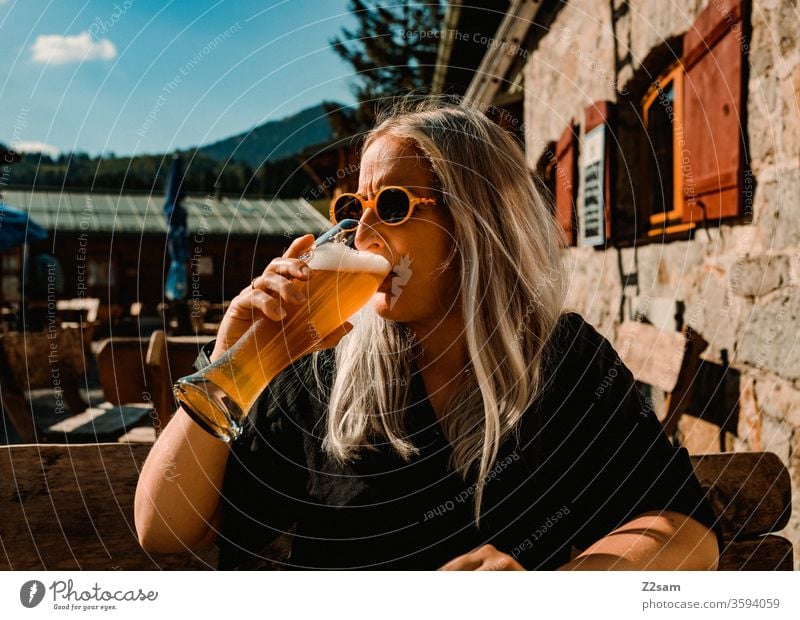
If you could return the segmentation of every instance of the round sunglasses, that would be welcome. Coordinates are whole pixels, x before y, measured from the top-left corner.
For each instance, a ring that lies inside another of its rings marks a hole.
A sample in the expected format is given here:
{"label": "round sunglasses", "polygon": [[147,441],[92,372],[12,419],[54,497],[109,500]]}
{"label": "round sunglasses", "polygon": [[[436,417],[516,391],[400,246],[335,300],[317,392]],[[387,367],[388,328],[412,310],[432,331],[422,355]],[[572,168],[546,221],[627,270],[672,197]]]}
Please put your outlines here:
{"label": "round sunglasses", "polygon": [[330,215],[332,223],[338,223],[346,219],[360,220],[366,208],[372,207],[381,221],[388,225],[399,225],[407,221],[411,216],[415,207],[420,204],[429,205],[436,205],[438,201],[434,198],[417,196],[408,189],[400,186],[388,186],[380,189],[376,194],[373,200],[367,200],[355,193],[343,193],[331,200]]}

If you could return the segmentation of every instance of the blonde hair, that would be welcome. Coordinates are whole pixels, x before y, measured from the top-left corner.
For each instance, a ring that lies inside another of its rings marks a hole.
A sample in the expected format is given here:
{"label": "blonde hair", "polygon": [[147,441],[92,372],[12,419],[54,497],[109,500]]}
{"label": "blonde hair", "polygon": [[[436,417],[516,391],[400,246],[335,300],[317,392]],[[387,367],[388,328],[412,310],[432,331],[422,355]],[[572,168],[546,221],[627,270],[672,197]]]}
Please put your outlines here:
{"label": "blonde hair", "polygon": [[[364,140],[363,151],[384,134],[412,144],[427,159],[454,225],[454,248],[444,268],[454,263],[460,279],[459,295],[471,373],[447,405],[440,424],[452,448],[451,465],[466,482],[474,465],[478,464],[473,517],[479,526],[484,487],[502,444],[543,389],[542,364],[547,341],[561,314],[566,288],[559,229],[547,202],[542,197],[516,140],[476,108],[435,97],[409,99],[392,100]],[[384,441],[406,462],[419,451],[406,437],[402,411],[409,405],[414,337],[401,323],[385,320],[370,310],[363,313],[355,328],[336,346],[333,384],[324,386],[317,352],[312,365],[319,389],[329,392],[327,430],[323,445],[328,454],[342,463],[359,458],[360,450],[377,450],[373,442]]]}

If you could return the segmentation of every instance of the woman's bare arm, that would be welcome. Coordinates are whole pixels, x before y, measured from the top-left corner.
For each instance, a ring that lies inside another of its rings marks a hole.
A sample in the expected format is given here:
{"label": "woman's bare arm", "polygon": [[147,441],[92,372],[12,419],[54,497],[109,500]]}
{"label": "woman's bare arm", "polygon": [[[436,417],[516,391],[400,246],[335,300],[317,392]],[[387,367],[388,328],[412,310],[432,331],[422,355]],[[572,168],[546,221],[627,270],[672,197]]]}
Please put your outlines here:
{"label": "woman's bare arm", "polygon": [[[209,434],[193,421],[183,409],[179,408],[150,451],[139,478],[135,497],[134,514],[138,538],[143,548],[156,552],[177,552],[202,548],[213,541],[222,519],[220,495],[231,446]],[[214,362],[247,331],[258,318],[281,319],[281,307],[300,306],[304,300],[292,297],[293,288],[287,286],[288,278],[307,280],[309,276],[307,265],[298,258],[314,241],[313,235],[305,235],[294,240],[284,255],[271,261],[261,276],[246,287],[232,301],[221,323],[214,349],[208,360]],[[352,324],[346,322],[316,345],[320,349],[332,347],[352,329]]]}
{"label": "woman's bare arm", "polygon": [[[183,409],[179,408],[152,448],[141,472],[135,496],[134,517],[140,543],[146,550],[176,552],[204,546],[214,539],[214,531],[221,521],[220,494],[230,449],[229,445],[212,436],[195,423]],[[313,243],[314,235],[305,235],[294,240],[283,256],[272,260],[258,279],[243,289],[232,301],[220,325],[214,350],[208,359],[215,361],[246,332],[259,317],[280,320],[280,307],[298,306],[302,302],[292,296],[293,289],[287,285],[289,277],[304,280],[308,278],[307,266],[297,258]],[[340,337],[347,331],[343,328],[336,336]]]}
{"label": "woman's bare arm", "polygon": [[643,513],[596,542],[558,570],[717,570],[719,558],[716,536],[709,528],[688,516],[672,511]]}
{"label": "woman's bare arm", "polygon": [[213,437],[194,422],[183,409],[179,408],[152,448],[141,472],[136,491],[134,509],[135,523],[140,543],[146,550],[156,552],[180,552],[204,547],[211,542],[221,521],[220,492],[230,450],[229,445]]}

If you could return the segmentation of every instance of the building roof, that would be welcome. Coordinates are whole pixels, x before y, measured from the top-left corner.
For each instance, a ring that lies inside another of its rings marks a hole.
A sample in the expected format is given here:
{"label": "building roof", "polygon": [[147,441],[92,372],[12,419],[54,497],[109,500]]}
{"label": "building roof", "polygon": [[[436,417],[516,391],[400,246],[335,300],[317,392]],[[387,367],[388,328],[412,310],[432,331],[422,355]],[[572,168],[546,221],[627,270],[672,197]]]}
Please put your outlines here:
{"label": "building roof", "polygon": [[[502,82],[506,77],[515,60],[527,59],[527,52],[522,47],[537,14],[543,5],[543,0],[512,0],[495,34],[491,45],[487,49],[464,96],[467,101],[479,106],[485,106],[495,103],[495,97],[503,86]],[[514,89],[521,91],[521,84],[513,85]]]}
{"label": "building roof", "polygon": [[[49,231],[62,233],[83,232],[100,232],[119,234],[165,234],[168,230],[162,209],[164,200],[162,194],[123,194],[26,190],[4,190],[3,201],[7,204],[27,212],[32,219]],[[202,230],[204,234],[223,235],[298,236],[308,233],[318,234],[330,227],[330,223],[304,199],[255,199],[240,197],[215,199],[202,196],[187,196],[182,203],[187,211],[187,224],[190,235]]]}
{"label": "building roof", "polygon": [[464,2],[464,0],[451,0],[448,4],[439,34],[440,40],[432,86],[433,92],[460,95],[464,95],[472,79],[486,52],[487,46],[494,36],[509,8],[510,0],[483,0],[479,2]]}

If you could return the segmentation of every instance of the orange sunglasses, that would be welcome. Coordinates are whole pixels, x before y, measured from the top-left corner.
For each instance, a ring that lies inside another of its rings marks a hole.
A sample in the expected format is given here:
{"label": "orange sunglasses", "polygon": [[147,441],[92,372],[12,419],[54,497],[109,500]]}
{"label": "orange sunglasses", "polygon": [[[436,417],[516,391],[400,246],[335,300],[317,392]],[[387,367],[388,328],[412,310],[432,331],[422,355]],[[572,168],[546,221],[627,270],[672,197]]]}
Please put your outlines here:
{"label": "orange sunglasses", "polygon": [[429,205],[437,205],[437,198],[421,197],[417,196],[408,189],[401,186],[388,186],[380,189],[376,194],[373,200],[366,200],[356,193],[344,193],[336,197],[331,201],[330,216],[332,222],[337,223],[347,219],[360,220],[365,210],[370,207],[374,209],[379,219],[385,224],[394,226],[402,224],[410,218],[415,207],[420,204]]}

